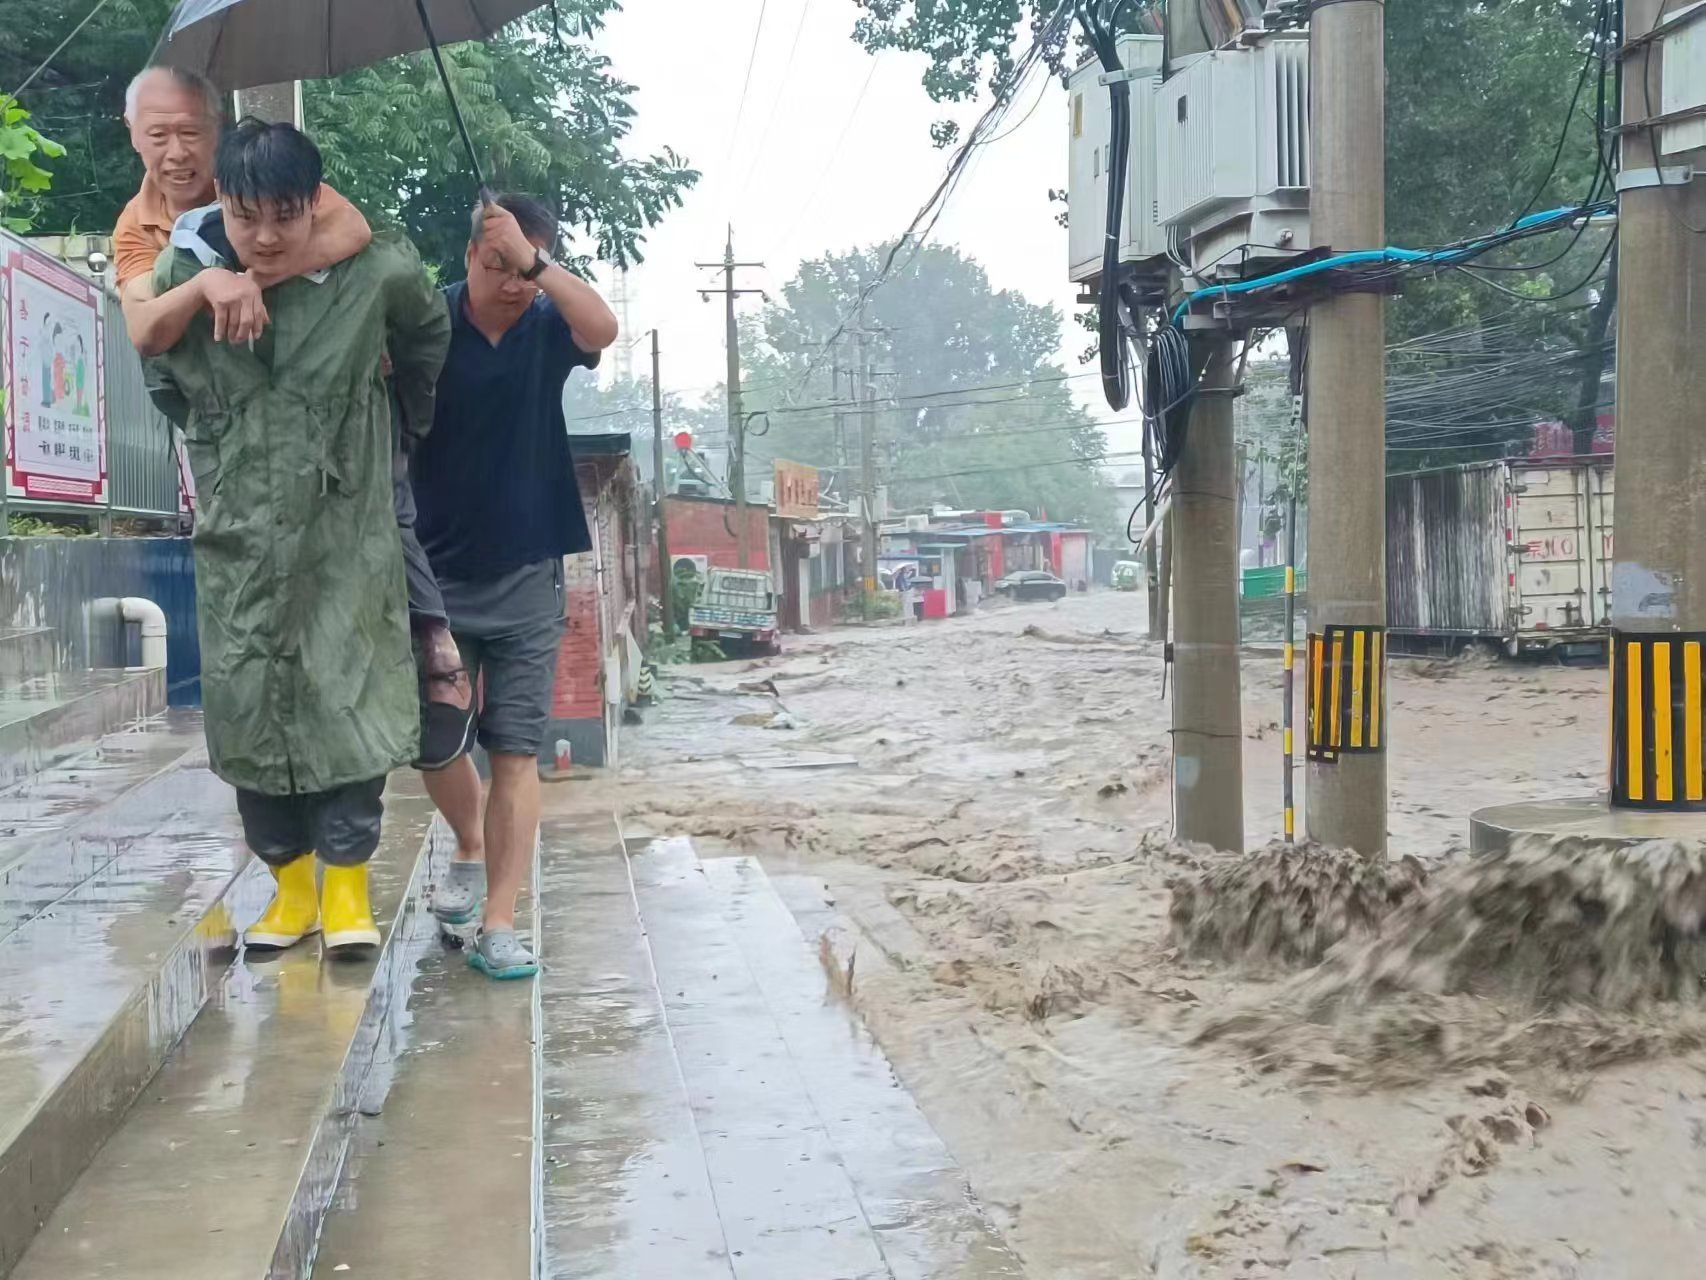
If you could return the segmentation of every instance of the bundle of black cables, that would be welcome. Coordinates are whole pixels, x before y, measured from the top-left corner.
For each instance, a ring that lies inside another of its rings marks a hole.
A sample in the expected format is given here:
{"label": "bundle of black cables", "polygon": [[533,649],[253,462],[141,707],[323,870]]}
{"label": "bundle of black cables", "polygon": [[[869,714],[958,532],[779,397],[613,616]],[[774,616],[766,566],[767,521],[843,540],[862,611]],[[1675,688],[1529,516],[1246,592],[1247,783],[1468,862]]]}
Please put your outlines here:
{"label": "bundle of black cables", "polygon": [[1162,324],[1150,338],[1145,369],[1145,393],[1143,410],[1147,444],[1154,458],[1157,472],[1162,476],[1172,473],[1183,449],[1197,380],[1192,371],[1188,339],[1180,328],[1171,324]]}
{"label": "bundle of black cables", "polygon": [[[1105,234],[1099,297],[1098,336],[1101,378],[1106,400],[1113,410],[1124,410],[1131,400],[1132,380],[1127,348],[1135,336],[1133,317],[1138,303],[1128,282],[1121,282],[1120,254],[1131,140],[1130,82],[1118,77],[1109,81],[1110,119]],[[1118,26],[1131,0],[1084,0],[1078,11],[1089,43],[1106,74],[1119,77],[1123,71],[1117,51]]]}

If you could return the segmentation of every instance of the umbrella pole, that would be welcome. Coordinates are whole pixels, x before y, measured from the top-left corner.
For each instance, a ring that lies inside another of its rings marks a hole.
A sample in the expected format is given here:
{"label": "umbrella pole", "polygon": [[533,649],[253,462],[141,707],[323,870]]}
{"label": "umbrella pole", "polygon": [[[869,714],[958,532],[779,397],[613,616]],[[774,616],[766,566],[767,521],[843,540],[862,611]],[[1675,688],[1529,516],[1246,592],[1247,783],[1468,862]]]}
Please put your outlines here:
{"label": "umbrella pole", "polygon": [[481,204],[492,204],[492,194],[487,186],[449,78],[436,35],[431,24],[424,0],[415,0],[415,6],[428,41],[431,54],[446,94],[455,125],[475,175]]}

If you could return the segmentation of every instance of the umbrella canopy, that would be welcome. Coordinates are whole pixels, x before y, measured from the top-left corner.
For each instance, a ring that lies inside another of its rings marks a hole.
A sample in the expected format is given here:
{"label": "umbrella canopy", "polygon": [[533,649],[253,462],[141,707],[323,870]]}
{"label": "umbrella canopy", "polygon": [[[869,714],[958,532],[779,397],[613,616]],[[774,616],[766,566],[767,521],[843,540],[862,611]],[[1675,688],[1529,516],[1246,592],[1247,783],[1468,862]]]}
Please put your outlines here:
{"label": "umbrella canopy", "polygon": [[539,7],[545,0],[180,0],[171,14],[153,61],[198,72],[226,91],[302,79],[326,78],[388,58],[447,43],[488,37],[509,22]]}

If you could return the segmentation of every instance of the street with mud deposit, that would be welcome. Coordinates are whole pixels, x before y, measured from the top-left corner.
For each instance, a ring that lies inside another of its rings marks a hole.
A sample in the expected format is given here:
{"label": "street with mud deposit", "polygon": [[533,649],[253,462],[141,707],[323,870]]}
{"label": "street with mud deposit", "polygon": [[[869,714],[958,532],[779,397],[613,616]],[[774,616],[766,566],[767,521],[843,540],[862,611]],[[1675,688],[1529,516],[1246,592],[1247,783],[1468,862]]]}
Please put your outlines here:
{"label": "street with mud deposit", "polygon": [[[1143,640],[1139,598],[1102,592],[1050,604],[1004,606],[932,625],[861,628],[793,639],[781,658],[667,670],[645,724],[625,733],[620,771],[576,787],[576,801],[614,805],[629,837],[691,835],[703,855],[756,855],[820,952],[835,989],[862,1014],[1031,1276],[1062,1280],[1168,1277],[1655,1277],[1697,1274],[1705,1192],[1706,1056],[1688,1001],[1655,1018],[1602,974],[1570,993],[1604,998],[1566,1007],[1499,984],[1526,959],[1491,930],[1443,941],[1427,917],[1465,919],[1458,893],[1482,902],[1569,882],[1553,862],[1516,859],[1497,886],[1468,882],[1467,815],[1480,805],[1594,791],[1604,747],[1605,671],[1492,662],[1393,660],[1390,690],[1393,863],[1373,871],[1323,852],[1288,863],[1293,882],[1270,893],[1238,858],[1171,843],[1168,715],[1160,647]],[[1280,835],[1280,659],[1247,652],[1244,669],[1247,846],[1257,851]],[[1369,941],[1390,912],[1403,937]],[[1433,907],[1414,905],[1424,878],[1434,887]]]}

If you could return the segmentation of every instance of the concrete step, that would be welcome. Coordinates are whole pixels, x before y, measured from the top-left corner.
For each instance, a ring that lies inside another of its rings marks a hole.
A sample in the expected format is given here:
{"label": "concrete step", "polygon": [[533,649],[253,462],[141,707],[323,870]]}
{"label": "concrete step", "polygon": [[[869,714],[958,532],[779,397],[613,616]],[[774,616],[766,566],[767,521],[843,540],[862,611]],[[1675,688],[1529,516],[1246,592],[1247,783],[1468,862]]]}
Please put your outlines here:
{"label": "concrete step", "polygon": [[[396,1002],[339,1191],[321,1233],[313,1274],[316,1280],[388,1280],[395,1277],[479,1277],[483,1280],[530,1280],[535,1234],[535,985],[528,982],[496,983],[469,968],[461,948],[445,945],[431,928],[425,930],[407,999]],[[454,845],[448,838],[437,840],[429,878],[436,883]],[[524,932],[532,927],[533,894],[523,892],[516,923]]]}
{"label": "concrete step", "polygon": [[781,1041],[879,1243],[888,1274],[898,1280],[987,1280],[1025,1275],[1021,1264],[979,1207],[965,1176],[894,1071],[879,1043],[830,985],[816,946],[809,944],[756,858],[724,858],[703,861],[704,874],[775,1024]]}
{"label": "concrete step", "polygon": [[101,669],[45,675],[0,690],[0,790],[9,788],[92,746],[106,734],[163,712],[167,706],[164,669]]}
{"label": "concrete step", "polygon": [[546,861],[543,904],[547,948],[563,925],[566,945],[544,986],[544,1275],[590,1279],[658,1275],[773,1280],[819,1277],[847,1280],[976,1280],[1024,1273],[971,1198],[965,1179],[853,1013],[829,999],[827,977],[787,911],[751,859],[702,866],[688,840],[654,843],[631,858],[631,900],[617,847]]}
{"label": "concrete step", "polygon": [[44,627],[26,628],[0,628],[0,689],[4,689],[52,672],[57,669],[53,629]]}
{"label": "concrete step", "polygon": [[[385,834],[373,864],[373,899],[386,943],[373,958],[358,962],[323,962],[317,938],[269,959],[240,952],[165,1063],[47,1219],[12,1273],[12,1280],[84,1280],[117,1276],[132,1280],[253,1280],[309,1276],[318,1233],[338,1180],[359,1105],[371,1089],[373,1068],[419,947],[434,926],[420,909],[424,846],[432,809],[418,794],[389,794]],[[225,899],[231,928],[239,930],[262,912],[272,890],[265,868],[249,862]],[[62,955],[92,957],[82,968],[98,971],[113,951],[102,943],[116,932],[96,921],[63,940]],[[52,979],[66,990],[81,990],[89,975],[67,972]],[[21,939],[59,916],[49,911],[17,933]],[[155,872],[155,882],[172,885],[185,874]],[[52,974],[45,954],[38,957],[37,978]],[[172,917],[181,925],[198,914],[186,908]],[[0,975],[0,994],[19,988]]]}
{"label": "concrete step", "polygon": [[202,755],[204,740],[199,712],[176,711],[103,738],[96,747],[33,776],[0,795],[0,939],[5,937],[46,905],[67,894],[126,848],[122,832],[113,830],[114,815],[131,824],[115,806],[166,771]]}
{"label": "concrete step", "polygon": [[713,1192],[705,1149],[686,1090],[630,876],[628,857],[613,820],[592,823],[548,823],[543,831],[540,908],[544,969],[539,980],[541,1028],[541,1276],[554,1280],[614,1280],[653,1276],[681,1280],[731,1280],[733,1263]]}
{"label": "concrete step", "polygon": [[[207,770],[204,756],[164,772],[88,820],[97,834],[86,847],[72,838],[58,850],[38,848],[8,876],[5,918],[11,926],[0,943],[0,1276],[5,1273],[159,1067],[207,998],[231,938],[219,911],[246,866],[230,791]],[[57,851],[64,865],[57,881],[50,866]]]}

